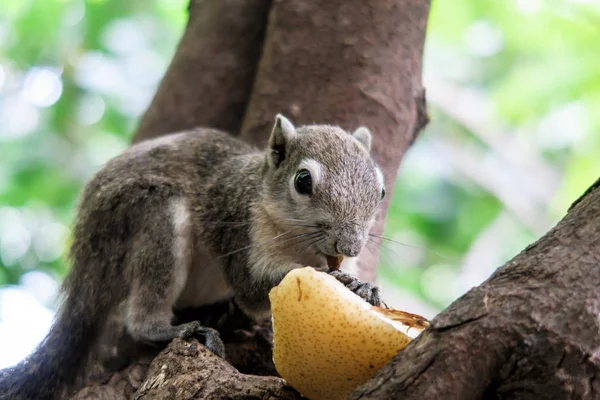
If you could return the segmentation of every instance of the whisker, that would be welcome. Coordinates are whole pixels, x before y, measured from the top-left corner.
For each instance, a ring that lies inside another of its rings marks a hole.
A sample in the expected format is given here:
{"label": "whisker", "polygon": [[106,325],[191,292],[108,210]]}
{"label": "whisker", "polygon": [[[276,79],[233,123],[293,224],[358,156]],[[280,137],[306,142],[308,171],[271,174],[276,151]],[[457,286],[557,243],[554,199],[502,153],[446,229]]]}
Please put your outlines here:
{"label": "whisker", "polygon": [[311,251],[312,248],[315,253],[318,253],[318,250],[316,246],[326,240],[326,236],[324,235],[316,238],[307,245],[306,250],[307,251]]}
{"label": "whisker", "polygon": [[296,226],[303,227],[320,228],[319,226],[315,225],[304,224],[288,223],[284,223],[284,225]]}
{"label": "whisker", "polygon": [[426,250],[418,246],[411,245],[404,243],[398,241],[382,235],[373,234],[369,233],[369,236],[380,239],[395,243],[399,245],[415,249],[422,250]]}
{"label": "whisker", "polygon": [[297,230],[297,228],[295,228],[290,230],[277,235],[272,239],[267,243],[269,243],[289,233],[295,230]]}
{"label": "whisker", "polygon": [[251,248],[254,245],[249,245],[232,251],[218,256],[218,258],[223,258],[241,251]]}
{"label": "whisker", "polygon": [[[419,246],[410,245],[405,243],[400,242],[383,235],[373,234],[369,233],[369,236],[379,239],[394,243],[400,245],[404,247],[411,248],[417,250],[419,250],[431,255],[434,255],[448,261],[457,261],[453,257],[441,254]],[[383,245],[383,242],[380,243]]]}
{"label": "whisker", "polygon": [[[222,258],[236,253],[250,248],[255,244],[251,244],[232,251],[218,256],[218,258]],[[277,235],[268,241],[266,244],[272,243],[273,242],[279,238],[292,232],[293,231],[298,229],[299,228],[296,228],[292,229]]]}
{"label": "whisker", "polygon": [[381,258],[382,256],[380,249],[378,247],[378,257],[376,257],[374,252],[369,248],[369,245],[374,245],[378,246],[379,245],[375,242],[370,240],[369,239],[365,245],[365,249],[370,253],[371,259],[376,261],[377,265],[379,266],[382,262]]}
{"label": "whisker", "polygon": [[[298,226],[312,227],[314,228],[323,229],[324,227],[324,225],[323,224],[319,224],[311,223],[313,221],[298,219],[283,218],[285,219],[283,220],[295,222],[300,222],[305,224],[301,225],[303,224],[295,224]],[[289,225],[293,225],[291,224],[286,224]]]}
{"label": "whisker", "polygon": [[211,224],[232,225],[237,226],[249,225],[253,223],[252,221],[215,221],[205,220],[201,220],[197,222],[200,222],[210,224]]}
{"label": "whisker", "polygon": [[[314,246],[322,242],[326,239],[325,235],[323,235],[317,237],[307,245],[306,249],[309,250]],[[317,250],[315,247],[315,251]]]}
{"label": "whisker", "polygon": [[[294,253],[294,257],[299,256],[300,252],[308,250],[312,244],[319,240],[324,239],[325,235],[326,234],[322,231],[318,231],[318,233],[320,234],[312,236],[304,238],[292,244],[297,247],[295,252]],[[309,242],[308,247],[304,248],[300,246],[299,245],[306,242]]]}
{"label": "whisker", "polygon": [[[369,238],[367,243],[379,246],[379,255],[384,258],[388,261],[392,267],[399,261],[396,260],[405,260],[405,257],[393,249],[387,246],[385,242],[377,242],[371,238]],[[387,252],[392,252],[397,259],[391,257]]]}
{"label": "whisker", "polygon": [[318,237],[324,233],[320,231],[316,231],[318,232],[311,232],[294,236],[294,237],[287,239],[280,243],[284,243],[289,242],[289,241],[295,239],[300,238],[302,239],[298,241],[290,244],[286,247],[295,246],[305,241],[307,241],[315,238]]}
{"label": "whisker", "polygon": [[376,243],[374,242],[367,242],[364,247],[364,248],[368,253],[371,258],[371,260],[375,261],[378,265],[380,261],[379,260],[371,250],[368,246],[369,243]]}
{"label": "whisker", "polygon": [[327,238],[325,237],[321,237],[321,238],[313,243],[314,246],[318,246],[320,244],[325,242]]}

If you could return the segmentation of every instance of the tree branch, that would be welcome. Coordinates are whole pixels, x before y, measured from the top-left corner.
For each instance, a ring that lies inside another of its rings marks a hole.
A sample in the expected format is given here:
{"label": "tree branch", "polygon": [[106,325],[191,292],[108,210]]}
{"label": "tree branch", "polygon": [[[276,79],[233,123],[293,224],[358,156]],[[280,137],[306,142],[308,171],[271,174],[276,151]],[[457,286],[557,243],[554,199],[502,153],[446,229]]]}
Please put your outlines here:
{"label": "tree branch", "polygon": [[600,199],[599,180],[556,227],[494,273],[488,280],[459,299],[434,319],[430,328],[414,341],[391,362],[354,393],[351,399],[384,399],[394,397],[409,399],[437,398],[454,399],[506,398],[517,399],[595,398],[600,392],[600,326],[598,318],[600,307]]}
{"label": "tree branch", "polygon": [[[178,396],[185,392],[186,397],[193,392],[199,396],[190,398],[222,398],[243,392],[242,387],[251,393],[258,392],[269,393],[273,399],[288,398],[291,390],[279,379],[272,360],[272,332],[270,319],[256,322],[247,317],[232,300],[209,306],[178,311],[176,324],[196,320],[219,331],[226,347],[226,361],[214,356],[194,339],[190,342],[176,341],[158,355],[160,349],[154,348],[148,351],[140,351],[134,346],[135,354],[121,354],[119,358],[132,358],[131,364],[118,372],[108,373],[99,379],[92,378],[93,384],[79,391],[72,399],[78,400],[89,399],[129,399],[141,391],[146,396],[166,396],[173,391],[181,390]],[[227,386],[221,385],[221,378],[215,380],[215,376],[220,374],[233,382]],[[168,379],[164,377],[163,365],[168,365]],[[221,397],[209,397],[217,395],[212,390],[220,390]],[[204,391],[198,392],[199,386]],[[118,339],[112,338],[111,343]],[[108,348],[113,349],[114,344]],[[258,375],[266,377],[261,379]]]}
{"label": "tree branch", "polygon": [[235,134],[239,131],[250,93],[262,49],[263,37],[270,4],[270,0],[190,0],[190,17],[186,29],[171,63],[152,102],[143,117],[133,139],[133,143],[162,135],[201,126],[216,128]]}
{"label": "tree branch", "polygon": [[288,386],[283,379],[275,377],[263,377],[242,374],[225,361],[216,356],[195,340],[188,342],[176,339],[155,359],[150,366],[146,380],[136,393],[134,399],[168,399],[179,400],[192,399],[221,400],[225,398],[230,399],[282,399],[291,400],[300,398],[295,391]]}

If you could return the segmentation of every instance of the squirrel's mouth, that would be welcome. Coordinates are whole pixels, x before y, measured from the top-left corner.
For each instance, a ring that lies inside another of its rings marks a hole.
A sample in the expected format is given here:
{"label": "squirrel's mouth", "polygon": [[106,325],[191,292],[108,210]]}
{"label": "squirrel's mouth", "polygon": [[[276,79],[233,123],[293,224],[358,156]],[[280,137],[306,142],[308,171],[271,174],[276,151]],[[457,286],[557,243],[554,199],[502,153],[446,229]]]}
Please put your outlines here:
{"label": "squirrel's mouth", "polygon": [[328,266],[331,271],[335,271],[340,269],[342,261],[343,261],[344,257],[340,255],[341,256],[332,256],[326,255],[326,258]]}

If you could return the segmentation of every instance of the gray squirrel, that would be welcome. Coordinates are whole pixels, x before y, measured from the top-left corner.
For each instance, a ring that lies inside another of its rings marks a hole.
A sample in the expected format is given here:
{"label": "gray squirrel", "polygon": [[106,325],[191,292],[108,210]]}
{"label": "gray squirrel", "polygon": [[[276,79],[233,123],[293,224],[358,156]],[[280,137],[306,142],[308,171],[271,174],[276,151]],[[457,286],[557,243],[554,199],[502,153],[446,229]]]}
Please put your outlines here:
{"label": "gray squirrel", "polygon": [[371,133],[363,126],[351,134],[335,126],[315,125],[296,128],[285,117],[277,115],[266,150],[260,151],[225,133],[211,129],[202,129],[165,136],[136,144],[106,164],[84,188],[74,228],[70,256],[72,267],[64,282],[64,299],[49,334],[29,358],[14,367],[0,372],[0,399],[49,399],[65,397],[110,313],[119,305],[124,306],[125,328],[134,339],[141,342],[166,342],[175,338],[200,337],[208,348],[219,356],[224,356],[224,346],[217,332],[196,322],[172,325],[173,310],[210,304],[232,297],[242,310],[251,316],[269,315],[268,293],[291,269],[308,266],[330,273],[356,293],[375,306],[381,303],[378,287],[363,283],[331,266],[341,257],[356,257],[365,246],[381,200],[385,193],[382,173],[370,156]]}

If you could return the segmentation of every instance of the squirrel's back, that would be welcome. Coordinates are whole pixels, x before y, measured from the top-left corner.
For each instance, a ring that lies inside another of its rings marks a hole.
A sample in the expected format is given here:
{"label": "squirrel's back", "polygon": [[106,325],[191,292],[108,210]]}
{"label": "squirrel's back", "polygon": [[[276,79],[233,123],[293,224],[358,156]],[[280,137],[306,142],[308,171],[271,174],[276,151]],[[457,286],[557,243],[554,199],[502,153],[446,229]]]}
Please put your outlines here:
{"label": "squirrel's back", "polygon": [[170,186],[185,186],[191,183],[190,178],[204,179],[222,168],[222,164],[236,157],[251,155],[257,153],[256,149],[222,131],[211,129],[196,129],[196,130],[177,133],[138,143],[110,161],[98,172],[87,186],[88,191],[97,191],[105,186],[124,185],[135,182],[139,185],[139,180],[150,182],[154,179],[161,182],[166,180]]}

